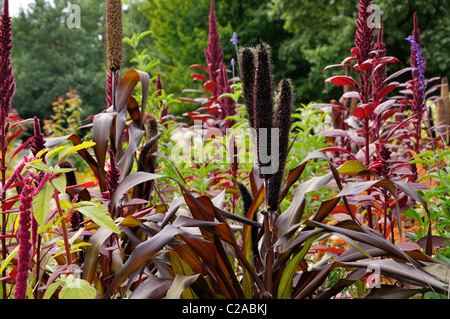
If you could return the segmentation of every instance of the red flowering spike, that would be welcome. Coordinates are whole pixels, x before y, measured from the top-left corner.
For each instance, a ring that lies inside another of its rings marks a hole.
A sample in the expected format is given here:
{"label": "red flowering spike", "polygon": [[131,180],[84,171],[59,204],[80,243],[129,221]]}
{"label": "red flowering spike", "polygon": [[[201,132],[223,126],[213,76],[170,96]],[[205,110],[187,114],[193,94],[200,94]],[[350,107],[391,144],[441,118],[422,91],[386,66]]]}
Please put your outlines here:
{"label": "red flowering spike", "polygon": [[205,54],[210,76],[210,80],[216,82],[217,80],[217,74],[221,64],[223,60],[223,50],[220,44],[220,36],[218,30],[216,17],[214,7],[214,0],[211,0],[210,14],[209,19],[209,38],[208,42],[207,49],[204,50]]}
{"label": "red flowering spike", "polygon": [[37,117],[34,117],[34,135],[31,142],[31,150],[33,155],[36,156],[38,152],[44,149],[45,149],[45,141],[43,133],[41,131],[39,121]]}
{"label": "red flowering spike", "polygon": [[11,19],[9,16],[9,11],[8,0],[4,0],[4,10],[1,16],[0,31],[0,127],[2,131],[0,135],[2,135],[1,141],[4,138],[7,132],[5,132],[5,122],[11,108],[11,100],[14,93],[15,87],[13,72],[13,69],[11,65],[11,54],[13,46],[12,43],[12,30]]}
{"label": "red flowering spike", "polygon": [[[382,91],[385,85],[384,80],[386,77],[386,67],[384,62],[380,67],[378,67],[374,70],[374,74],[372,84],[372,95],[378,99],[377,94]],[[383,25],[382,23],[378,32],[378,36],[376,44],[375,43],[374,48],[377,52],[377,59],[378,61],[385,56],[386,51],[385,49],[385,45],[383,42]]]}
{"label": "red flowering spike", "polygon": [[32,246],[30,242],[31,234],[30,230],[32,213],[32,205],[34,189],[32,186],[32,179],[28,179],[28,180],[20,195],[20,201],[19,212],[20,216],[19,225],[19,231],[17,236],[19,240],[18,265],[18,272],[16,276],[16,284],[14,292],[14,299],[26,299],[28,274],[30,267],[31,254],[30,253]]}

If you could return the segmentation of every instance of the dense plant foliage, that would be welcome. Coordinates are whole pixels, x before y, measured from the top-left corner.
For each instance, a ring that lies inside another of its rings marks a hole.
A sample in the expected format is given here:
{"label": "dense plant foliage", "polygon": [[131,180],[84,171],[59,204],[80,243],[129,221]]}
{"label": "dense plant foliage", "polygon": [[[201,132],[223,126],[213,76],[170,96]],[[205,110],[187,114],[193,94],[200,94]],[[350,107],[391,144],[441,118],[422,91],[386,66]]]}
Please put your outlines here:
{"label": "dense plant foliage", "polygon": [[[11,57],[13,32],[8,11],[8,0],[4,0],[0,31],[1,261],[1,298],[28,299],[128,298],[133,299],[252,299],[407,298],[447,298],[450,266],[448,132],[437,114],[450,114],[447,81],[431,86],[436,79],[427,79],[417,14],[412,22],[411,36],[404,35],[404,45],[411,49],[411,65],[389,74],[389,66],[400,61],[387,51],[383,41],[384,25],[377,29],[368,24],[372,0],[359,0],[355,46],[341,63],[324,67],[342,73],[326,78],[325,85],[343,86],[343,94],[334,101],[296,106],[294,82],[287,78],[276,79],[271,47],[265,43],[241,44],[236,32],[225,43],[219,34],[214,0],[210,1],[204,60],[190,62],[191,79],[202,89],[184,89],[194,97],[176,97],[165,90],[165,77],[153,73],[158,63],[141,45],[149,32],[137,33],[123,39],[121,0],[107,0],[105,10],[107,62],[104,109],[82,123],[77,116],[81,102],[72,88],[65,99],[56,100],[54,120],[42,128],[37,116],[26,121],[10,110],[15,87]],[[132,52],[134,69],[122,70],[122,42]],[[172,107],[188,102],[193,106],[181,116],[171,113]],[[236,53],[228,71],[223,49],[226,44]],[[25,141],[18,140],[27,123],[32,123],[33,135]],[[410,79],[403,83],[395,81],[409,73]],[[81,136],[80,128],[90,131]]]}

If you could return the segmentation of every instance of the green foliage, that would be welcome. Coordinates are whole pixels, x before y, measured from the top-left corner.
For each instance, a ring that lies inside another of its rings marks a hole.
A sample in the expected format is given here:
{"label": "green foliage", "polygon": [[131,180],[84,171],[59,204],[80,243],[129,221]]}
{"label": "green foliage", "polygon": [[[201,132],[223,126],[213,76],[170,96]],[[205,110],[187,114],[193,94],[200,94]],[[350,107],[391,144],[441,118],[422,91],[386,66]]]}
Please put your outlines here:
{"label": "green foliage", "polygon": [[54,102],[52,103],[53,109],[53,114],[51,115],[51,119],[45,121],[44,130],[48,135],[59,136],[68,135],[77,133],[82,123],[81,116],[82,110],[81,106],[82,102],[79,97],[76,90],[69,87],[67,94],[67,99],[60,97]]}
{"label": "green foliage", "polygon": [[[324,87],[323,82],[330,75],[329,71],[321,72],[325,66],[340,62],[349,55],[349,49],[355,46],[355,34],[356,26],[355,22],[358,10],[357,1],[320,1],[288,0],[273,0],[269,11],[271,16],[278,17],[284,22],[284,28],[293,35],[285,43],[285,47],[300,47],[303,55],[311,67],[311,71],[307,75],[305,81],[298,86],[298,96],[303,99],[327,102],[339,95],[336,88]],[[418,12],[422,43],[427,62],[427,77],[431,78],[435,76],[449,76],[450,66],[445,48],[450,42],[450,27],[447,22],[449,18],[449,3],[437,0],[425,1],[400,2],[395,0],[379,0],[373,2],[381,8],[380,22],[384,24],[384,33],[383,40],[390,55],[397,57],[405,67],[409,62],[410,52],[410,44],[403,40],[413,31],[413,13]],[[389,67],[394,71],[398,70],[398,66]]]}
{"label": "green foliage", "polygon": [[[172,1],[146,0],[137,5],[140,11],[145,14],[150,22],[149,30],[152,30],[151,41],[148,48],[152,55],[157,57],[162,61],[158,70],[165,81],[166,91],[179,96],[189,94],[181,92],[185,89],[200,89],[199,85],[191,80],[189,65],[198,64],[206,65],[204,50],[207,46],[208,36],[208,18],[210,6],[210,1],[192,1],[180,0]],[[246,45],[254,46],[262,42],[271,45],[274,64],[279,65],[274,75],[277,83],[283,76],[291,78],[297,86],[309,71],[309,67],[299,47],[286,47],[285,43],[290,37],[290,33],[283,30],[283,21],[276,17],[269,17],[268,10],[270,6],[269,1],[240,1],[236,0],[228,1],[215,1],[215,8],[218,21],[218,27],[224,52],[224,62],[229,70],[232,57],[236,60],[236,53],[234,45],[230,41],[234,31],[238,34],[238,47]]]}
{"label": "green foliage", "polygon": [[[70,86],[77,88],[84,105],[83,109],[85,116],[105,107],[104,81],[106,73],[103,66],[104,46],[102,39],[103,25],[104,2],[91,0],[79,1],[57,0],[54,5],[42,0],[36,0],[26,11],[22,11],[17,18],[13,18],[14,39],[13,60],[16,89],[12,103],[12,107],[17,110],[22,117],[26,118],[36,116],[42,119],[51,118],[51,103]],[[80,5],[81,28],[69,28],[66,23],[68,16],[68,8],[70,3]]]}

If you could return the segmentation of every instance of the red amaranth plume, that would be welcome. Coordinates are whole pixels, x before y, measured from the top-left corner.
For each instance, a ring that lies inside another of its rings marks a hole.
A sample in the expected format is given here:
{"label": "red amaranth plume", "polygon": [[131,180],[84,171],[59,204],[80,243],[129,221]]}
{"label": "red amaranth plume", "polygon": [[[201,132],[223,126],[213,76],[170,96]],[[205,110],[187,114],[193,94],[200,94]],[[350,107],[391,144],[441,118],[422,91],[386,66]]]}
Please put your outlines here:
{"label": "red amaranth plume", "polygon": [[[384,80],[386,77],[386,67],[387,66],[383,65],[373,72],[375,73],[374,74],[372,84],[372,95],[375,97],[381,90],[385,85]],[[378,36],[377,41],[374,46],[374,50],[378,51],[377,55],[377,59],[384,57],[386,52],[385,45],[383,42],[383,25],[382,23],[378,32]]]}
{"label": "red amaranth plume", "polygon": [[31,141],[31,150],[33,155],[36,156],[38,152],[44,149],[45,149],[45,139],[40,127],[39,120],[37,117],[34,117],[34,135]]}
{"label": "red amaranth plume", "polygon": [[[227,71],[224,63],[221,63],[217,79],[217,95],[219,96],[226,93],[232,93],[232,91],[228,81]],[[235,115],[235,104],[232,98],[224,97],[219,100],[224,118],[229,117],[227,116]],[[233,123],[229,123],[230,128]]]}
{"label": "red amaranth plume", "polygon": [[355,41],[357,52],[357,61],[358,65],[360,65],[369,58],[369,54],[372,50],[372,45],[374,38],[374,27],[370,28],[368,25],[369,16],[372,13],[368,12],[368,7],[372,5],[372,0],[360,0],[359,4],[356,35],[355,36]]}
{"label": "red amaranth plume", "polygon": [[117,166],[116,159],[113,151],[110,148],[109,152],[110,160],[110,168],[106,173],[107,186],[109,193],[110,197],[112,197],[115,191],[118,186],[120,178],[120,171],[118,167]]}
{"label": "red amaranth plume", "polygon": [[[373,49],[373,44],[375,27],[370,28],[368,25],[369,16],[371,15],[369,8],[372,4],[372,0],[360,0],[359,4],[356,35],[355,36],[356,52],[356,56],[357,64],[360,65],[369,58],[369,54]],[[371,92],[369,77],[371,69],[370,67],[366,72],[360,72],[359,76],[360,78],[360,84],[361,90],[360,94],[362,103],[368,103],[370,98]]]}
{"label": "red amaranth plume", "polygon": [[18,268],[16,278],[16,284],[14,292],[14,299],[26,299],[28,273],[30,269],[31,251],[32,245],[30,242],[31,234],[30,230],[32,213],[32,204],[34,191],[34,187],[32,185],[32,179],[28,179],[20,195],[20,201],[19,212],[20,216],[19,225],[19,231],[17,236],[19,241],[18,264]]}
{"label": "red amaranth plume", "polygon": [[12,43],[12,32],[11,19],[9,16],[8,7],[8,0],[5,0],[3,10],[0,21],[0,124],[2,140],[6,134],[4,131],[6,119],[11,109],[11,100],[14,93],[15,87],[13,72],[13,69],[11,65],[11,54],[13,46]]}
{"label": "red amaranth plume", "polygon": [[211,81],[217,82],[217,75],[220,65],[223,61],[223,50],[220,44],[220,36],[218,30],[216,17],[214,7],[214,0],[211,0],[210,14],[209,19],[209,38],[208,42],[207,49],[204,50]]}

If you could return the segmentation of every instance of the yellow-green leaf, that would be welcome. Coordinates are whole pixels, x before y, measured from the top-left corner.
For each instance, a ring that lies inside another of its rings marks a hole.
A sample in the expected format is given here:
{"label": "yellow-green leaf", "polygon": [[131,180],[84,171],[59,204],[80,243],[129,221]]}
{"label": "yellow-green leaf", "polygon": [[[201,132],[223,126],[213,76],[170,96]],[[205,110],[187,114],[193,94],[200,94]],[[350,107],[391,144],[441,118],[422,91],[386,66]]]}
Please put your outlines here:
{"label": "yellow-green leaf", "polygon": [[120,234],[120,232],[116,225],[112,219],[108,214],[108,210],[104,206],[100,205],[96,205],[92,206],[81,206],[77,207],[77,210],[84,215],[89,218],[95,223],[100,226],[102,226],[116,233]]}
{"label": "yellow-green leaf", "polygon": [[75,278],[73,275],[69,275],[66,281],[65,285],[62,289],[59,294],[59,299],[95,299],[97,294],[96,289],[91,286],[87,281],[79,278]]}
{"label": "yellow-green leaf", "polygon": [[52,197],[53,193],[53,186],[48,182],[43,188],[33,199],[32,205],[33,209],[33,213],[36,220],[41,227],[45,225],[45,219],[49,210]]}
{"label": "yellow-green leaf", "polygon": [[347,161],[341,165],[341,166],[338,170],[339,173],[345,175],[355,176],[356,175],[362,171],[367,170],[366,166],[361,163],[361,162],[351,160],[353,161]]}

